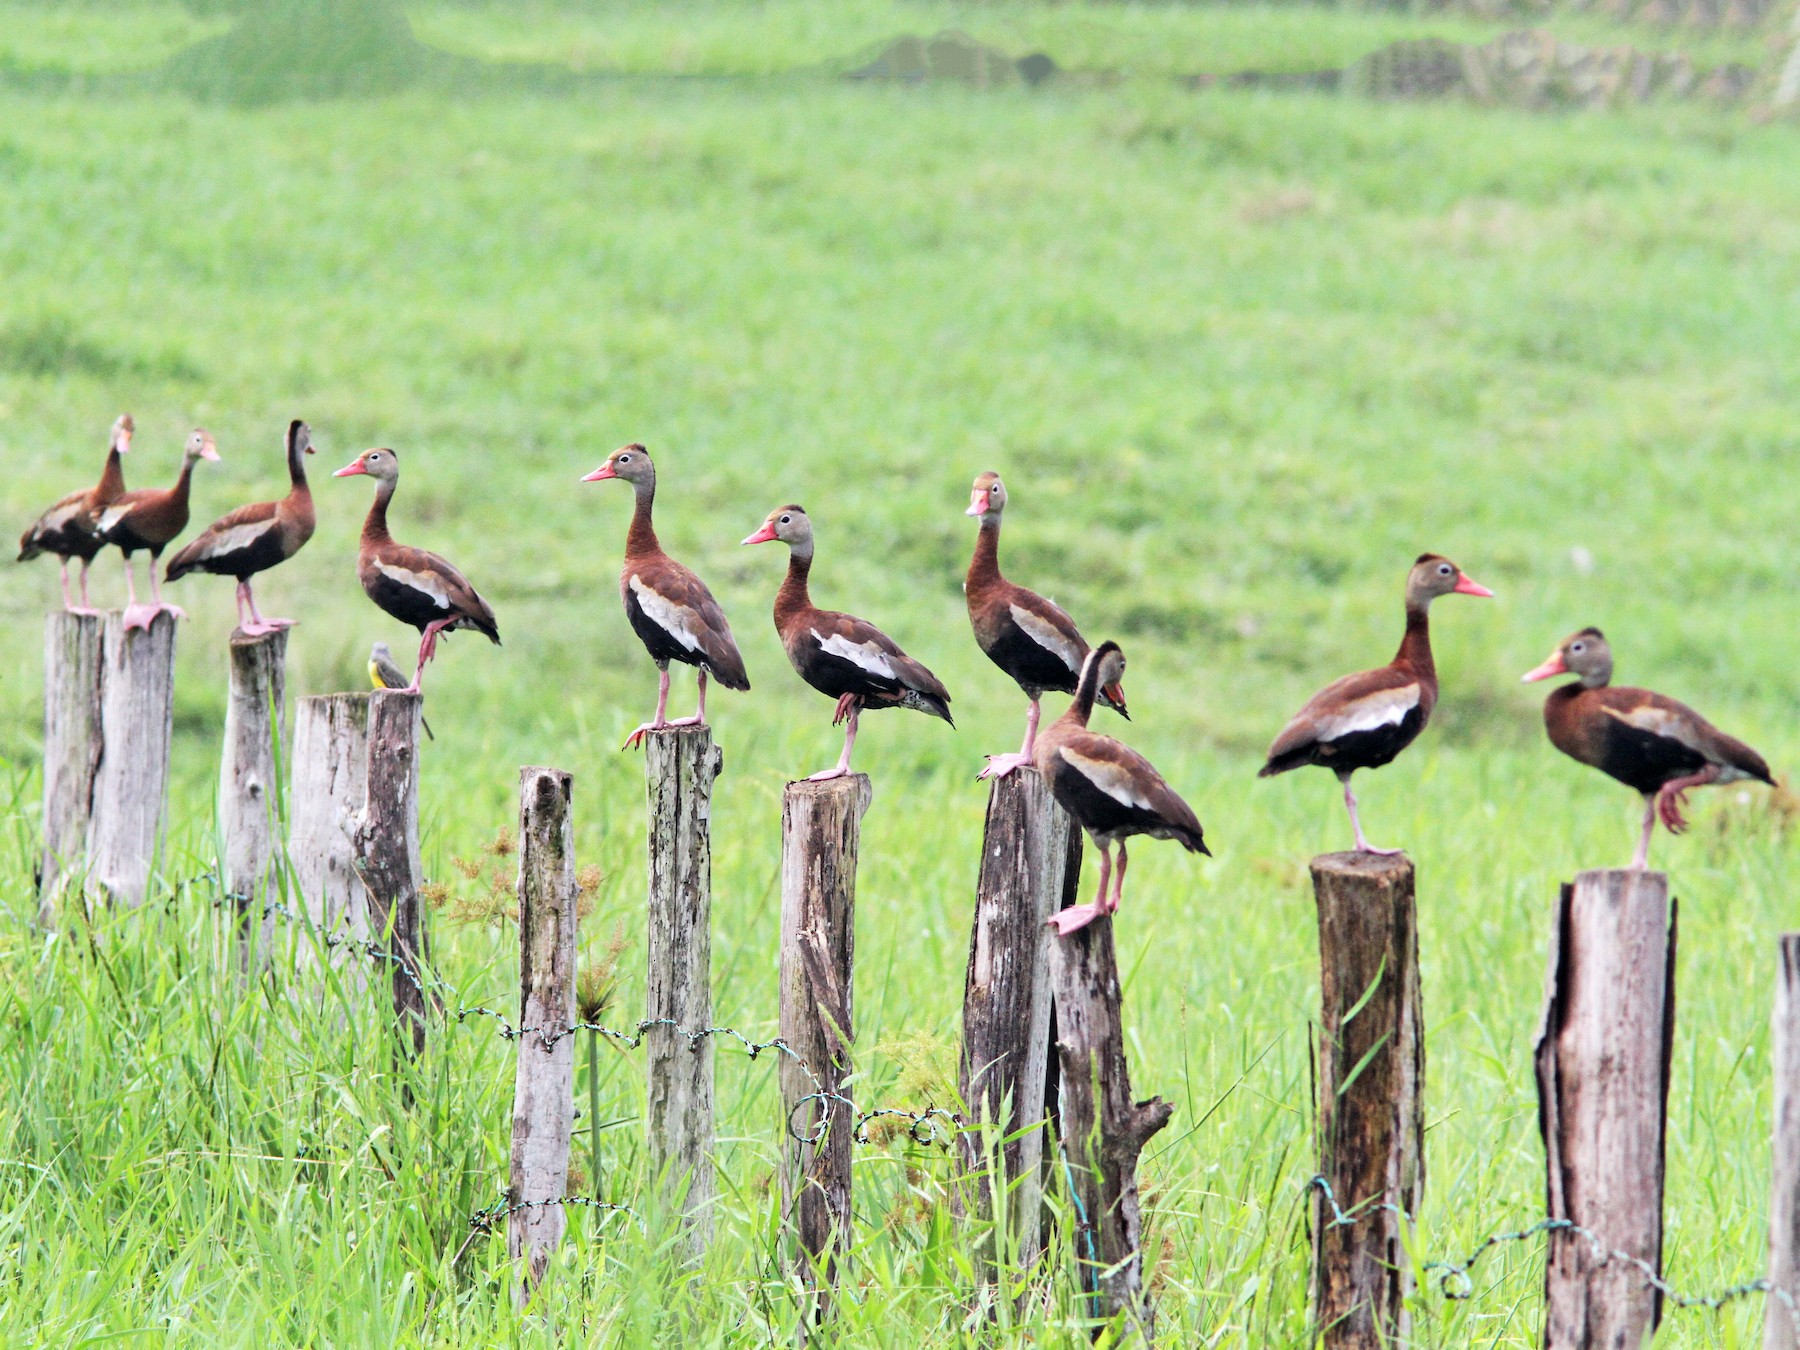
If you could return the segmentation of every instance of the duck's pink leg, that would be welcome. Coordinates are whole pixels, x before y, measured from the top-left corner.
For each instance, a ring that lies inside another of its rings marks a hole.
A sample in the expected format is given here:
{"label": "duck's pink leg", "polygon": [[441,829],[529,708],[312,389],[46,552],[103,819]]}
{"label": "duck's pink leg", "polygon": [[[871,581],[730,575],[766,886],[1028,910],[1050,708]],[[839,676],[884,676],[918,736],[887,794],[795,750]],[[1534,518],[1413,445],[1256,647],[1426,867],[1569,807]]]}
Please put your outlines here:
{"label": "duck's pink leg", "polygon": [[91,560],[84,559],[81,564],[79,579],[79,587],[81,600],[80,605],[74,608],[72,612],[85,615],[94,615],[99,612],[91,606],[88,587],[88,576]]}
{"label": "duck's pink leg", "polygon": [[1103,914],[1110,912],[1106,904],[1112,865],[1110,848],[1104,845],[1100,849],[1100,873],[1096,902],[1071,906],[1052,916],[1047,922],[1054,928],[1059,936],[1067,936],[1087,926]]}
{"label": "duck's pink leg", "polygon": [[1688,823],[1683,813],[1686,792],[1692,788],[1711,784],[1717,780],[1721,771],[1717,765],[1709,765],[1706,769],[1665,783],[1657,794],[1655,800],[1658,813],[1670,833],[1679,834],[1685,831]]}
{"label": "duck's pink leg", "polygon": [[669,724],[666,718],[666,707],[670,691],[670,676],[666,663],[659,668],[659,692],[655,714],[650,722],[640,724],[627,738],[620,749],[627,749],[639,745],[647,732],[661,729]]}
{"label": "duck's pink leg", "polygon": [[697,676],[698,692],[697,711],[694,715],[669,720],[667,726],[696,726],[705,724],[705,705],[707,685],[707,670],[703,667],[699,667]]}
{"label": "duck's pink leg", "polygon": [[1122,897],[1122,892],[1128,861],[1127,844],[1122,838],[1118,845],[1118,861],[1114,872],[1112,894],[1107,906],[1107,913],[1113,913],[1118,911]]}
{"label": "duck's pink leg", "polygon": [[846,695],[852,702],[848,716],[844,745],[838,763],[831,769],[810,775],[807,781],[825,781],[850,775],[850,760],[856,737],[860,710],[860,704],[855,701],[855,696]]}
{"label": "duck's pink leg", "polygon": [[1656,798],[1654,794],[1645,794],[1645,809],[1641,835],[1630,867],[1635,870],[1643,870],[1647,868],[1650,843],[1657,818]]}
{"label": "duck's pink leg", "polygon": [[1382,856],[1395,856],[1403,853],[1404,849],[1375,847],[1368,842],[1360,824],[1357,800],[1351,787],[1351,774],[1340,775],[1344,788],[1345,803],[1352,823],[1357,851]]}
{"label": "duck's pink leg", "polygon": [[421,642],[413,681],[406,689],[399,692],[414,693],[422,693],[422,679],[424,668],[434,655],[438,634],[455,621],[454,619],[432,620],[422,632]]}
{"label": "duck's pink leg", "polygon": [[978,774],[978,779],[1001,778],[1033,763],[1033,754],[1042,706],[1037,698],[1030,700],[1025,737],[1020,751],[1014,754],[989,755],[987,766]]}
{"label": "duck's pink leg", "polygon": [[248,636],[260,636],[294,626],[296,621],[283,618],[264,619],[258,612],[254,600],[252,585],[247,579],[239,583],[239,589],[243,602],[247,603],[252,622],[247,624],[240,622],[240,628]]}
{"label": "duck's pink leg", "polygon": [[[133,558],[126,554],[125,563],[128,592],[128,602],[122,616],[124,630],[129,631],[134,628],[147,629],[158,611],[159,605],[143,605],[136,601]],[[155,582],[154,559],[150,570],[154,594]]]}

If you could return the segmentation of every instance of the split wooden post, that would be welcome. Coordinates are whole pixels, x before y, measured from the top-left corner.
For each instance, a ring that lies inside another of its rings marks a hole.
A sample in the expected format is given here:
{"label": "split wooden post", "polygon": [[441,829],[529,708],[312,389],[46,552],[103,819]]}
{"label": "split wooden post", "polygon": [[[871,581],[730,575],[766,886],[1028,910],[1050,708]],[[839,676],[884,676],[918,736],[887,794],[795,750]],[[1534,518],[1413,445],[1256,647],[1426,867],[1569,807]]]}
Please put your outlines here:
{"label": "split wooden post", "polygon": [[102,751],[95,783],[88,841],[87,886],[90,896],[135,907],[144,903],[161,838],[172,729],[176,618],[166,610],[153,617],[148,628],[126,631],[120,612],[106,615],[102,645]]}
{"label": "split wooden post", "polygon": [[426,953],[419,855],[418,812],[418,750],[422,695],[384,689],[370,694],[367,739],[366,797],[356,834],[358,872],[366,893],[372,938],[388,955],[378,964],[389,971],[396,1019],[410,1023],[414,1052],[424,1050],[427,1000],[423,985]]}
{"label": "split wooden post", "polygon": [[782,1174],[783,1211],[796,1231],[799,1271],[820,1295],[821,1313],[836,1279],[838,1255],[848,1246],[851,1231],[852,1109],[841,1095],[852,1066],[854,905],[861,819],[873,796],[869,777],[859,773],[833,780],[790,782],[784,791],[779,1034],[802,1063],[784,1054],[778,1074],[784,1111]]}
{"label": "split wooden post", "polygon": [[268,902],[276,895],[275,843],[279,827],[276,787],[280,746],[285,732],[285,662],[287,634],[285,629],[252,638],[235,632],[229,643],[230,672],[221,769],[219,806],[223,845],[221,882],[225,895],[235,903],[239,971],[246,976],[270,959],[275,930],[275,915]]}
{"label": "split wooden post", "polygon": [[552,1253],[567,1229],[564,1207],[574,1115],[575,979],[579,893],[575,875],[571,774],[550,768],[526,767],[520,770],[520,843],[518,881],[521,995],[508,1202],[508,1254],[520,1268],[515,1300],[522,1308],[543,1278]]}
{"label": "split wooden post", "polygon": [[648,1144],[652,1175],[665,1187],[666,1199],[681,1200],[694,1252],[703,1251],[710,1236],[714,1195],[714,1050],[711,1036],[691,1039],[690,1034],[712,1025],[710,978],[711,892],[710,816],[713,781],[722,770],[722,756],[705,725],[652,731],[644,740],[648,807],[648,964],[646,1018]]}
{"label": "split wooden post", "polygon": [[1158,1097],[1134,1102],[1125,1050],[1121,992],[1111,918],[1104,915],[1071,935],[1050,938],[1050,977],[1054,993],[1060,1067],[1061,1143],[1076,1225],[1076,1257],[1094,1317],[1109,1320],[1125,1313],[1148,1342],[1153,1334],[1153,1310],[1143,1289],[1141,1217],[1136,1170],[1143,1146],[1168,1123],[1174,1107]]}
{"label": "split wooden post", "polygon": [[43,847],[39,872],[39,922],[48,928],[56,923],[63,891],[72,878],[78,881],[84,868],[94,790],[102,754],[103,616],[54,611],[47,615],[45,649],[43,794]]}
{"label": "split wooden post", "polygon": [[296,700],[288,804],[292,892],[304,908],[312,939],[300,941],[298,955],[304,963],[322,955],[360,989],[367,985],[367,962],[327,942],[367,943],[370,939],[368,902],[357,868],[357,833],[367,796],[369,693],[312,696]]}
{"label": "split wooden post", "polygon": [[1582,1350],[1641,1345],[1660,1321],[1661,1299],[1636,1265],[1610,1256],[1619,1251],[1661,1271],[1666,1106],[1675,1005],[1674,968],[1678,916],[1663,873],[1625,869],[1583,871],[1560,894],[1554,911],[1543,1018],[1534,1048],[1547,1172],[1548,1217],[1573,1221],[1589,1234],[1554,1230],[1548,1238],[1544,1343],[1548,1350]]}
{"label": "split wooden post", "polygon": [[1406,1231],[1421,1202],[1424,1183],[1423,1120],[1424,1049],[1413,865],[1404,855],[1343,852],[1318,856],[1310,864],[1318,916],[1321,995],[1317,1084],[1318,1169],[1338,1207],[1356,1221],[1338,1225],[1325,1191],[1314,1188],[1312,1317],[1326,1350],[1372,1350],[1409,1342],[1410,1326],[1405,1300],[1412,1290],[1411,1265],[1403,1249]]}
{"label": "split wooden post", "polygon": [[1786,932],[1779,936],[1777,975],[1772,1021],[1773,1135],[1769,1247],[1767,1277],[1772,1289],[1765,1299],[1764,1350],[1795,1350],[1800,1344],[1800,1324],[1793,1300],[1800,1300],[1800,932]]}
{"label": "split wooden post", "polygon": [[[1082,833],[1035,771],[1025,768],[993,781],[990,790],[965,986],[959,1086],[970,1127],[960,1137],[963,1165],[971,1181],[972,1194],[956,1193],[957,1207],[989,1220],[997,1213],[1009,1215],[1017,1264],[1029,1267],[1040,1253],[1046,1103],[1058,1068],[1049,1053],[1053,1039],[1048,918],[1071,900],[1069,885],[1079,878]],[[992,1279],[1002,1252],[993,1249],[984,1264],[984,1278]],[[1003,1166],[1003,1178],[990,1173],[996,1146]],[[995,1186],[1003,1188],[1006,1197],[996,1205]]]}

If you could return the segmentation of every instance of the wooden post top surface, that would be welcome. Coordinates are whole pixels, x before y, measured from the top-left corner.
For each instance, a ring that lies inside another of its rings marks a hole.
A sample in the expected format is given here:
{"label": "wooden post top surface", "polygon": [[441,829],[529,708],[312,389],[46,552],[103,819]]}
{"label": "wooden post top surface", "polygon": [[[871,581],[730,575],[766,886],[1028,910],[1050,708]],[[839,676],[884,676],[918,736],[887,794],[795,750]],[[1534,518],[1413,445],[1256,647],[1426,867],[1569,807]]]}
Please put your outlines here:
{"label": "wooden post top surface", "polygon": [[1616,867],[1612,868],[1584,869],[1576,873],[1574,884],[1578,886],[1589,885],[1618,886],[1622,887],[1637,883],[1646,883],[1668,890],[1668,873],[1656,870]]}
{"label": "wooden post top surface", "polygon": [[1310,868],[1315,877],[1324,873],[1381,879],[1393,879],[1412,873],[1414,868],[1411,858],[1403,853],[1390,855],[1351,850],[1321,854],[1311,859]]}
{"label": "wooden post top surface", "polygon": [[816,800],[829,800],[844,796],[854,796],[859,814],[866,809],[872,799],[872,784],[868,774],[856,773],[837,778],[824,780],[803,779],[787,782],[783,795],[789,799],[809,798]]}
{"label": "wooden post top surface", "polygon": [[247,635],[239,628],[234,628],[229,636],[228,643],[232,648],[251,647],[261,645],[273,645],[278,641],[285,642],[289,630],[284,628],[256,635]]}

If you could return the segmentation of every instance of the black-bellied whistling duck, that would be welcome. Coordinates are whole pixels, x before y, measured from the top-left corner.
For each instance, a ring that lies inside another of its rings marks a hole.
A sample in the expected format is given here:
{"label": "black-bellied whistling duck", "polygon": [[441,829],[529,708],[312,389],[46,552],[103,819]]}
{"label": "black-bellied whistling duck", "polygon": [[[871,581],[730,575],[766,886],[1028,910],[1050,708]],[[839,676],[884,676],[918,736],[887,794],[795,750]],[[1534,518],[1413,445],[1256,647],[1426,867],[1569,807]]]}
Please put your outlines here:
{"label": "black-bellied whistling duck", "polygon": [[1425,727],[1437,700],[1438,684],[1429,638],[1428,607],[1434,598],[1453,593],[1491,598],[1493,592],[1473,581],[1448,559],[1429,553],[1420,556],[1409,572],[1406,590],[1406,631],[1395,658],[1386,666],[1340,678],[1315,695],[1293,718],[1272,744],[1259,778],[1314,764],[1333,769],[1342,783],[1358,851],[1395,855],[1403,850],[1374,848],[1363,835],[1350,778],[1356,769],[1380,767],[1392,761]]}
{"label": "black-bellied whistling duck", "polygon": [[[1064,937],[1119,907],[1128,859],[1125,840],[1134,835],[1176,840],[1188,850],[1210,856],[1197,815],[1145,758],[1115,739],[1087,729],[1092,709],[1102,689],[1119,685],[1126,661],[1117,644],[1108,640],[1085,656],[1073,704],[1036,739],[1033,764],[1058,801],[1084,829],[1101,853],[1098,894],[1094,903],[1067,907],[1048,921]],[[1117,843],[1118,859],[1115,870],[1110,849]]]}
{"label": "black-bellied whistling duck", "polygon": [[907,707],[938,717],[954,726],[949,709],[950,694],[934,674],[867,621],[847,614],[818,609],[811,602],[807,583],[814,553],[813,531],[805,511],[796,504],[771,511],[761,528],[741,542],[746,545],[779,540],[790,545],[790,565],[774,604],[774,622],[794,670],[810,685],[838,702],[832,723],[847,722],[844,745],[836,767],[810,776],[813,781],[847,776],[862,708]]}
{"label": "black-bellied whistling duck", "polygon": [[[60,558],[61,584],[65,611],[86,614],[97,613],[89,606],[88,569],[105,544],[97,529],[101,513],[125,492],[121,457],[128,451],[135,424],[129,414],[123,414],[114,423],[102,476],[96,486],[66,495],[50,507],[21,537],[18,561],[23,562],[48,552]],[[80,606],[75,605],[70,595],[68,565],[70,557],[80,558]]]}
{"label": "black-bellied whistling duck", "polygon": [[[1070,616],[1055,603],[1002,577],[998,562],[998,541],[1007,492],[998,474],[986,471],[975,479],[967,515],[979,517],[981,523],[964,587],[969,614],[978,643],[991,660],[1018,683],[1029,700],[1025,738],[1019,753],[991,755],[979,778],[999,778],[1034,762],[1034,746],[1041,713],[1039,698],[1047,691],[1074,693],[1088,647]],[[1122,687],[1115,685],[1102,687],[1098,699],[1130,720]]]}
{"label": "black-bellied whistling duck", "polygon": [[[167,611],[184,618],[184,611],[161,600],[157,566],[163,549],[184,531],[189,519],[189,492],[193,465],[199,460],[219,461],[212,437],[203,429],[196,428],[186,440],[181,471],[174,486],[166,489],[140,489],[122,494],[101,513],[98,530],[106,543],[118,546],[124,555],[128,589],[128,604],[123,616],[125,629],[146,628],[157,614]],[[143,607],[136,602],[131,555],[140,548],[149,551],[151,559],[149,574],[154,601]]]}
{"label": "black-bellied whistling duck", "polygon": [[304,456],[313,453],[308,424],[295,418],[286,435],[286,453],[291,489],[281,501],[247,504],[220,518],[171,558],[164,577],[171,582],[193,570],[236,577],[239,630],[247,636],[258,636],[292,626],[293,620],[278,618],[264,619],[256,609],[249,578],[292,558],[313,534],[316,522],[312,495],[306,479]]}
{"label": "black-bellied whistling duck", "polygon": [[[663,552],[654,530],[652,516],[656,484],[655,466],[643,446],[635,443],[616,450],[601,467],[583,478],[584,483],[618,478],[632,485],[636,505],[627,536],[625,557],[620,576],[620,590],[629,623],[650,654],[659,671],[659,691],[654,719],[637,727],[625,741],[625,748],[639,744],[646,733],[670,726],[704,725],[707,681],[709,674],[730,690],[747,691],[751,688],[742,658],[721,608],[699,576]],[[670,688],[669,665],[671,660],[697,666],[698,704],[694,716],[670,720],[665,716]]]}
{"label": "black-bellied whistling duck", "polygon": [[1549,739],[1559,750],[1639,791],[1645,798],[1644,824],[1631,867],[1645,869],[1653,829],[1659,814],[1669,832],[1679,835],[1687,826],[1682,810],[1687,789],[1749,778],[1775,785],[1767,763],[1754,749],[1720,731],[1689,706],[1646,689],[1610,686],[1613,664],[1609,645],[1599,628],[1586,628],[1564,640],[1546,661],[1521,677],[1528,682],[1567,673],[1577,675],[1577,681],[1554,689],[1545,702],[1544,717]]}
{"label": "black-bellied whistling duck", "polygon": [[387,512],[399,475],[398,455],[392,448],[370,449],[333,476],[370,475],[378,481],[374,500],[364,524],[359,545],[358,576],[367,596],[385,613],[422,631],[414,678],[403,692],[419,693],[425,665],[432,659],[439,634],[469,627],[487,635],[496,646],[501,642],[493,610],[453,565],[435,553],[397,543],[388,531]]}

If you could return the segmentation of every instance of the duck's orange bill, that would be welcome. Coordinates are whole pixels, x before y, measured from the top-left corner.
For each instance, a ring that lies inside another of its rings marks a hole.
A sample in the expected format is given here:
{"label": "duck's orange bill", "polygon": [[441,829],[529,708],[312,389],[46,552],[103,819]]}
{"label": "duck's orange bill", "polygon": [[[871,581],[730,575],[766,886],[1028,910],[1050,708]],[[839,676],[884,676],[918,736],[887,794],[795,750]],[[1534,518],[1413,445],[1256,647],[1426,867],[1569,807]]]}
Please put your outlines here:
{"label": "duck's orange bill", "polygon": [[609,461],[584,477],[579,481],[590,482],[612,479],[618,476]]}
{"label": "duck's orange bill", "polygon": [[1549,678],[1556,675],[1567,673],[1568,669],[1560,648],[1540,665],[1522,676],[1521,682],[1531,682]]}
{"label": "duck's orange bill", "polygon": [[1490,598],[1494,597],[1494,592],[1476,582],[1465,573],[1459,572],[1457,584],[1454,588],[1455,593]]}
{"label": "duck's orange bill", "polygon": [[759,530],[741,541],[743,545],[756,544],[775,540],[777,536],[773,524],[766,523]]}
{"label": "duck's orange bill", "polygon": [[976,489],[971,492],[971,504],[965,514],[969,516],[980,516],[986,514],[989,508],[990,500],[990,495],[988,491],[983,489]]}
{"label": "duck's orange bill", "polygon": [[342,477],[366,474],[367,470],[364,456],[359,456],[355,461],[341,469],[334,472],[333,477]]}

